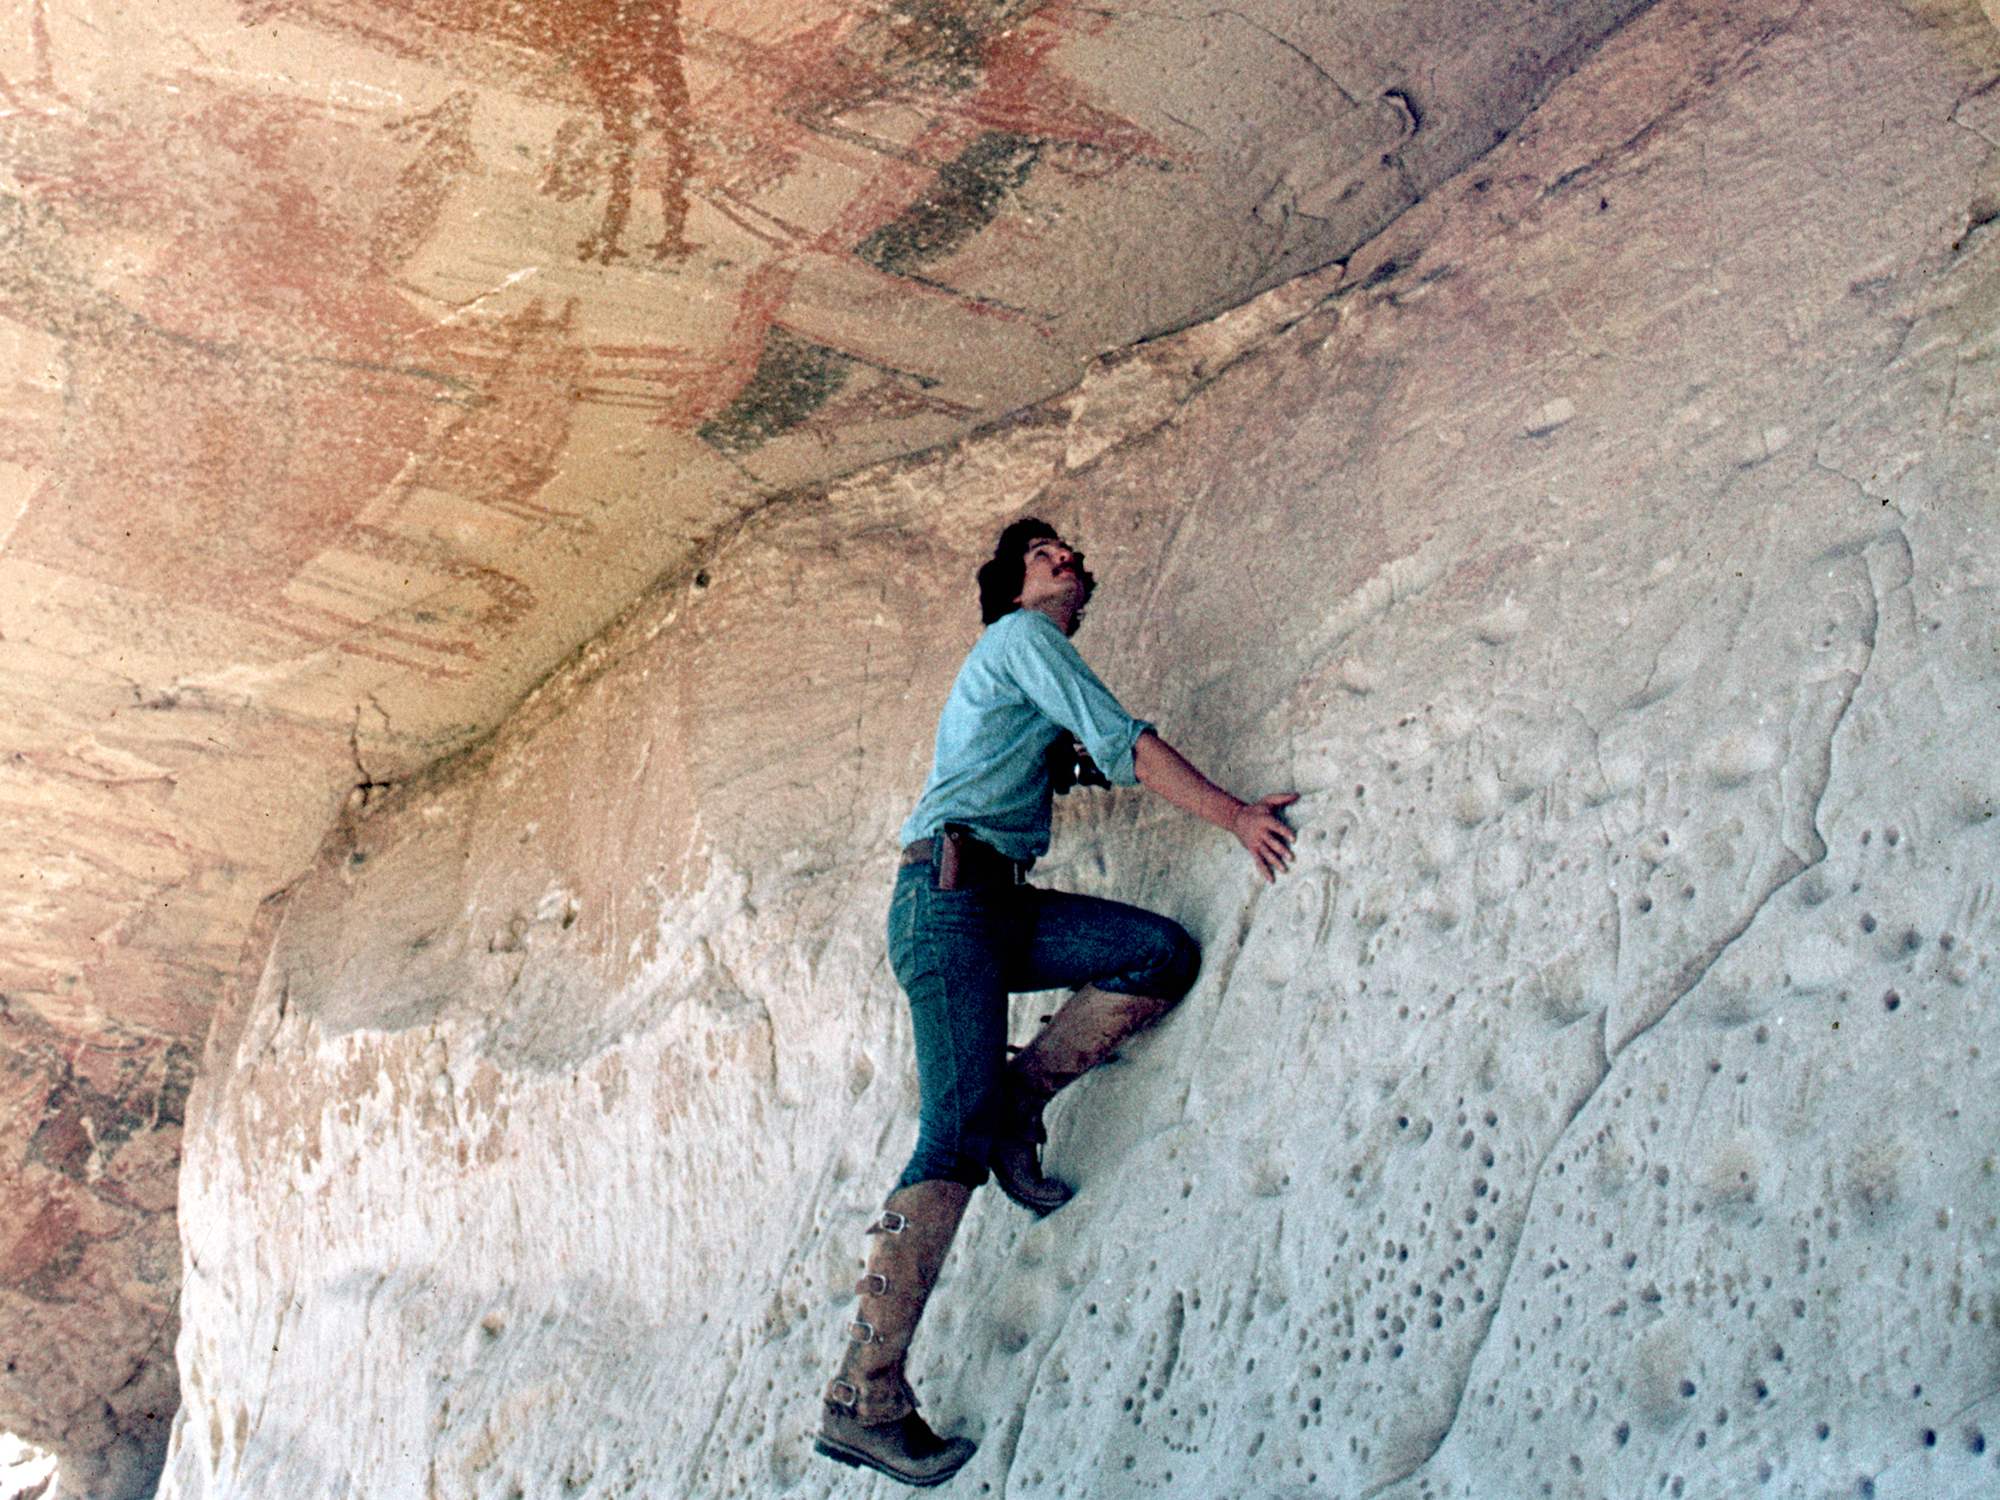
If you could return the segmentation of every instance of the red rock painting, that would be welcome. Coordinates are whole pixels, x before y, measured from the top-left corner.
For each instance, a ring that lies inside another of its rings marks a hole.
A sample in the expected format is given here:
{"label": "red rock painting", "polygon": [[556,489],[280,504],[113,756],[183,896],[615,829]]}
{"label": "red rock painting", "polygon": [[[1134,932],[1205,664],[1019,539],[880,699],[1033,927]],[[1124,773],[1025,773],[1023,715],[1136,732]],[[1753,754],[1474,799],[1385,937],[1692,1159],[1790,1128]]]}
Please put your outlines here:
{"label": "red rock painting", "polygon": [[[0,243],[0,314],[63,341],[70,375],[61,429],[6,433],[6,447],[45,456],[46,476],[8,540],[11,554],[166,600],[236,613],[370,655],[399,630],[428,639],[410,663],[445,670],[526,612],[520,584],[430,541],[387,537],[359,524],[361,513],[411,468],[477,502],[529,508],[567,438],[567,403],[583,358],[547,318],[440,329],[392,285],[392,268],[429,234],[446,192],[471,159],[464,129],[470,95],[390,126],[323,107],[181,85],[192,106],[143,134],[102,134],[57,123],[44,128],[23,175],[37,198],[7,205],[11,230]],[[294,580],[330,553],[375,559],[383,586],[330,611],[321,589],[298,599]],[[397,590],[415,575],[451,592],[442,633],[422,618],[378,623],[407,602]],[[132,240],[155,247],[150,261],[107,287],[96,267]]]}
{"label": "red rock painting", "polygon": [[[271,511],[287,470],[324,481],[358,461],[395,403],[384,388],[402,380],[434,398],[441,383],[414,367],[398,370],[401,340],[422,326],[369,268],[370,221],[360,210],[375,143],[353,140],[360,129],[296,104],[205,91],[192,107],[141,132],[101,133],[80,122],[54,121],[39,130],[30,168],[18,174],[35,197],[12,205],[0,314],[65,341],[79,367],[72,385],[71,441],[46,508],[67,512],[67,524],[45,515],[44,531],[69,536],[79,552],[109,557],[122,550],[102,534],[111,513],[143,507],[150,521],[194,542],[204,529],[240,523],[315,529],[322,521],[257,522],[255,511]],[[288,453],[266,432],[262,455],[241,453],[228,433],[254,396],[292,412],[298,439],[326,451]],[[268,539],[284,556],[298,551],[275,532]]]}
{"label": "red rock painting", "polygon": [[601,194],[605,201],[598,227],[575,247],[580,259],[608,264],[634,255],[627,241],[635,191],[643,187],[659,194],[661,237],[640,250],[655,259],[674,260],[690,252],[685,233],[694,126],[685,78],[679,0],[548,0],[526,5],[507,0],[408,0],[392,5],[360,0],[258,0],[244,8],[251,23],[279,18],[330,29],[534,98],[581,103],[590,112],[573,117],[560,132],[542,190],[566,202]]}
{"label": "red rock painting", "polygon": [[[0,206],[0,313],[63,343],[69,376],[61,422],[16,420],[0,444],[45,473],[6,543],[12,554],[152,597],[250,616],[314,642],[454,675],[533,607],[523,585],[423,528],[397,529],[398,499],[421,490],[572,532],[589,522],[539,498],[561,465],[580,403],[653,400],[664,424],[727,434],[737,452],[814,418],[816,429],[973,413],[934,374],[891,369],[866,347],[830,348],[862,375],[820,380],[811,398],[745,411],[787,316],[801,258],[832,257],[893,288],[912,275],[937,292],[930,265],[1004,213],[1012,190],[1043,161],[1122,163],[1159,149],[1139,131],[1089,104],[1048,65],[1065,36],[1103,23],[1064,5],[928,0],[885,14],[746,17],[740,36],[713,22],[685,33],[679,0],[586,0],[522,7],[493,0],[261,0],[245,20],[303,23],[453,72],[468,84],[401,117],[179,77],[143,103],[153,116],[110,129],[67,108],[42,109],[14,124],[14,171],[27,196]],[[540,190],[602,209],[575,256],[593,262],[686,259],[689,206],[698,200],[749,228],[770,252],[734,278],[738,313],[725,337],[704,347],[610,342],[593,351],[576,332],[575,307],[532,306],[499,321],[439,319],[397,281],[482,169],[474,126],[482,86],[574,109],[544,148]],[[847,189],[791,222],[761,200],[814,154],[836,162]],[[913,140],[876,139],[850,117],[882,103],[922,122]],[[639,201],[652,192],[659,203],[641,245]],[[9,94],[48,90],[47,65]],[[704,79],[698,99],[688,89],[690,58]]]}

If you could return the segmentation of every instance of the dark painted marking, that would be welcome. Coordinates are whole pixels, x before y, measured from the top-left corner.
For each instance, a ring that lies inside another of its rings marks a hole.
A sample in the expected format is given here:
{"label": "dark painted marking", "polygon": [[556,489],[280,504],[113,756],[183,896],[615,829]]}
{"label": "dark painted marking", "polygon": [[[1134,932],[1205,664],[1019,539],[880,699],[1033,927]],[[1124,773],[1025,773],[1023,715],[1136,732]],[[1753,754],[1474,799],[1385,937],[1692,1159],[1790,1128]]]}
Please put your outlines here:
{"label": "dark painted marking", "polygon": [[772,326],[767,332],[760,360],[751,378],[727,408],[698,428],[698,436],[723,453],[751,452],[773,437],[801,425],[827,402],[847,380],[855,362],[834,350],[806,341],[780,327]]}
{"label": "dark painted marking", "polygon": [[943,168],[923,196],[860,243],[854,253],[864,261],[890,274],[907,275],[956,251],[996,217],[1008,195],[1022,187],[1040,154],[1040,142],[1008,132],[990,131],[979,136],[957,159]]}

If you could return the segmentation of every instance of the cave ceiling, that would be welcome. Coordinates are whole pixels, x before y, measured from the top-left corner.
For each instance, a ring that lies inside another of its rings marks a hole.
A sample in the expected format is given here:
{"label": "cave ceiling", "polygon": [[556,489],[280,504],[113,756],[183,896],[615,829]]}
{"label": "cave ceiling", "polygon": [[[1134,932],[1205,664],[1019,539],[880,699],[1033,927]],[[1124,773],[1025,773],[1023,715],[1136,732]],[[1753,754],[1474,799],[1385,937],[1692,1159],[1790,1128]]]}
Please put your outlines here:
{"label": "cave ceiling", "polygon": [[10,899],[0,988],[59,1020],[101,1012],[184,1030],[198,1020],[250,906],[297,867],[342,795],[463,747],[653,580],[697,565],[704,547],[750,511],[855,467],[945,443],[1071,385],[1092,356],[1197,320],[1345,254],[1503,133],[1630,8],[1632,0],[1494,5],[1039,3],[1035,0],[547,0],[175,0],[169,4],[20,0],[0,45],[0,704],[9,745]]}

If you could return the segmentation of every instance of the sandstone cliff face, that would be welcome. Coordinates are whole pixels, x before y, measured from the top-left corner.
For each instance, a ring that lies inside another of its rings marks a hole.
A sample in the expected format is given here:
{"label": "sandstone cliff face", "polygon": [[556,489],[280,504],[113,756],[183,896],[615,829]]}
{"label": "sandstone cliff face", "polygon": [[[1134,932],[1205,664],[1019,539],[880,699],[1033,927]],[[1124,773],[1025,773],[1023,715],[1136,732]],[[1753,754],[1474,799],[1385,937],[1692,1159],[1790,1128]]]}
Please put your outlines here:
{"label": "sandstone cliff face", "polygon": [[1001,520],[1039,511],[1082,539],[1104,584],[1078,644],[1127,703],[1239,792],[1298,788],[1299,866],[1270,889],[1221,838],[1134,792],[1071,798],[1041,880],[1153,904],[1204,940],[1204,978],[1168,1024],[1058,1105],[1051,1154],[1082,1192],[1046,1222],[978,1195],[912,1371],[934,1421],[982,1440],[957,1490],[1025,1496],[1989,1495],[2000,1482],[2000,1196],[1995,1173],[2000,834],[1996,302],[2000,45],[1976,11],[1842,1],[1713,11],[1665,0],[1618,37],[1507,143],[1338,270],[1100,366],[1076,393],[959,446],[792,498],[627,613],[478,749],[386,794],[357,795],[313,870],[277,902],[193,1097],[181,1190],[183,1400],[163,1493],[179,1497],[887,1493],[807,1453],[865,1226],[913,1139],[907,1018],[880,948],[896,828],[922,780],[936,708],[976,625],[966,579]]}
{"label": "sandstone cliff face", "polygon": [[661,573],[685,570],[778,494],[956,438],[1074,384],[1096,354],[1194,321],[1350,252],[1500,137],[1635,7],[1635,0],[1537,0],[1474,11],[1440,0],[1340,7],[1280,0],[1187,8],[1134,0],[20,0],[0,29],[0,986],[0,1339],[0,1426],[70,1455],[71,1478],[106,1500],[150,1489],[173,1404],[174,1186],[185,1079],[262,900],[305,868],[348,791],[394,781],[475,742]]}

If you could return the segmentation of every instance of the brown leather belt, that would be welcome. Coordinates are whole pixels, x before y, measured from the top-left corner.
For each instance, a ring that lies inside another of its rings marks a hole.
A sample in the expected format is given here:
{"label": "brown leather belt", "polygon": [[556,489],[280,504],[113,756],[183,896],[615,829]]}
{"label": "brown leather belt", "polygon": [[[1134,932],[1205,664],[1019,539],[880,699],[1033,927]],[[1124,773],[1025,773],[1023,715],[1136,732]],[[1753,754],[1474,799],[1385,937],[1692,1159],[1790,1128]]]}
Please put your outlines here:
{"label": "brown leather belt", "polygon": [[1007,857],[991,846],[973,837],[968,830],[948,825],[939,835],[915,841],[903,848],[900,865],[931,864],[936,868],[935,889],[948,891],[1000,881],[1010,884],[1024,884],[1028,864]]}

